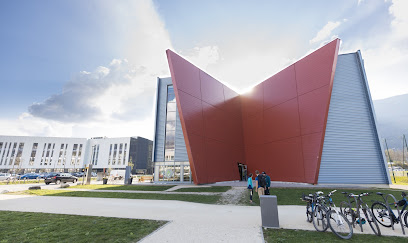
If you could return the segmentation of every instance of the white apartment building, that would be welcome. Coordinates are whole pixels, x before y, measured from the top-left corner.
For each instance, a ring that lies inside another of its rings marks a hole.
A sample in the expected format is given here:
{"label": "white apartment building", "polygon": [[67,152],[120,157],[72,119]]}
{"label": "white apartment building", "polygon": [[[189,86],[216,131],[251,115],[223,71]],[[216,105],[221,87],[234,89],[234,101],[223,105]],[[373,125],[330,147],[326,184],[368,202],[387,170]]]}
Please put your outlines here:
{"label": "white apartment building", "polygon": [[[88,139],[84,138],[42,137],[14,136],[0,136],[0,171],[24,173],[30,172],[71,171],[79,171],[88,164],[92,164],[94,169],[98,171],[105,169],[125,169],[130,160],[139,169],[146,169],[149,164],[147,157],[142,155],[149,153],[148,140],[140,137],[133,137],[111,138],[101,137]],[[142,160],[145,157],[146,161]]]}

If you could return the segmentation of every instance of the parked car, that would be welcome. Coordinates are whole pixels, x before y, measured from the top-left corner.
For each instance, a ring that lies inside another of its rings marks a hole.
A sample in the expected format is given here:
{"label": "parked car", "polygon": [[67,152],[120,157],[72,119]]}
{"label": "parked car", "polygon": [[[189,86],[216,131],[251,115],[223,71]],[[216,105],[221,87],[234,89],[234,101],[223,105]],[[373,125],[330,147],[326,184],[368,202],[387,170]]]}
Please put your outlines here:
{"label": "parked car", "polygon": [[0,181],[6,180],[10,180],[11,178],[11,174],[7,173],[0,173]]}
{"label": "parked car", "polygon": [[73,172],[70,174],[76,177],[83,177],[84,175],[84,173],[82,172]]}
{"label": "parked car", "polygon": [[20,179],[35,179],[40,178],[40,175],[36,173],[27,173],[29,174],[25,174],[20,177]]}
{"label": "parked car", "polygon": [[43,173],[39,174],[39,176],[40,179],[45,179],[46,176],[47,178],[48,173]]}
{"label": "parked car", "polygon": [[68,173],[50,173],[44,180],[45,184],[47,185],[51,183],[59,184],[62,183],[73,182],[73,183],[77,182],[78,178]]}

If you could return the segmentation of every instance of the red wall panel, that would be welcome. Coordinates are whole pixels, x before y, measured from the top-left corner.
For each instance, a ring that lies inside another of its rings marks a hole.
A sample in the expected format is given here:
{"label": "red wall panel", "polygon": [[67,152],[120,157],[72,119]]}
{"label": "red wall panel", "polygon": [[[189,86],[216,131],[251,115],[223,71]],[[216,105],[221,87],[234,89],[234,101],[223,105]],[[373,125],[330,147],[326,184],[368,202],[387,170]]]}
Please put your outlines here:
{"label": "red wall panel", "polygon": [[294,98],[297,97],[297,92],[296,77],[294,65],[291,65],[263,82],[264,86],[264,110],[277,105]]}
{"label": "red wall panel", "polygon": [[317,89],[299,96],[299,111],[300,119],[302,130],[302,135],[307,134],[319,132],[323,131],[323,126],[324,128],[326,114],[325,113],[330,96],[329,90],[331,86],[327,85]]}
{"label": "red wall panel", "polygon": [[209,183],[218,181],[235,180],[239,178],[237,162],[248,164],[248,172],[265,171],[270,175],[272,180],[316,183],[319,169],[324,137],[325,127],[338,52],[339,40],[336,39],[261,83],[254,87],[252,91],[240,96],[235,92],[169,50],[167,52],[176,98],[194,181],[196,184]]}
{"label": "red wall panel", "polygon": [[177,105],[179,112],[187,151],[192,171],[192,176],[195,184],[209,183],[224,180],[235,180],[239,179],[238,168],[238,162],[244,162],[245,158],[242,126],[241,103],[238,94],[228,88],[190,63],[186,61],[176,54],[168,50],[167,54],[175,92]]}
{"label": "red wall panel", "polygon": [[300,129],[298,107],[298,102],[297,98],[294,98],[264,111],[263,123],[263,127],[264,141],[266,143],[289,138],[300,136]]}
{"label": "red wall panel", "polygon": [[313,90],[329,84],[332,82],[332,78],[333,64],[337,58],[339,40],[337,39],[324,46],[310,54],[304,58],[295,63],[297,86],[298,94],[300,95]]}
{"label": "red wall panel", "polygon": [[263,108],[263,96],[264,98],[263,89],[263,83],[256,85],[250,92],[249,92],[243,95],[241,95],[242,105],[242,113],[244,118],[248,117],[249,116],[254,115],[258,112],[262,112]]}
{"label": "red wall panel", "polygon": [[176,99],[177,101],[178,99],[180,103],[185,104],[182,109],[182,115],[187,132],[188,131],[194,133],[198,135],[203,136],[204,132],[203,127],[202,105],[201,100],[186,93],[180,90]]}
{"label": "red wall panel", "polygon": [[202,100],[209,104],[213,105],[214,106],[222,106],[224,102],[224,99],[223,84],[222,84],[207,74],[202,71],[200,71],[200,78],[201,88]]}
{"label": "red wall panel", "polygon": [[264,171],[270,176],[272,180],[277,181],[283,181],[304,182],[304,169],[302,151],[302,145],[300,137],[291,138],[283,140],[265,144],[264,147],[264,154],[263,163],[260,168],[256,168],[260,171]]}

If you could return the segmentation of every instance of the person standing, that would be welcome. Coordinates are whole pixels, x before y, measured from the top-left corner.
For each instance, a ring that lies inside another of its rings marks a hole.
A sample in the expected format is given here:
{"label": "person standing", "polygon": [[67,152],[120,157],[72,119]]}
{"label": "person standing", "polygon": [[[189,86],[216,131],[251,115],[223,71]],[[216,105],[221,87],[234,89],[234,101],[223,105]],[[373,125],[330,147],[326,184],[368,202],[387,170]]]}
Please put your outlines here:
{"label": "person standing", "polygon": [[258,194],[260,198],[261,195],[265,195],[266,180],[266,176],[264,174],[260,174],[258,170],[255,171],[256,177],[255,179],[256,183],[256,191]]}
{"label": "person standing", "polygon": [[270,195],[270,191],[271,179],[269,175],[268,175],[264,172],[261,173],[264,174],[266,178],[264,179],[266,179],[265,194],[266,195]]}
{"label": "person standing", "polygon": [[250,203],[253,203],[252,199],[253,195],[253,185],[252,174],[251,172],[248,176],[247,185],[248,191],[249,189],[250,199]]}

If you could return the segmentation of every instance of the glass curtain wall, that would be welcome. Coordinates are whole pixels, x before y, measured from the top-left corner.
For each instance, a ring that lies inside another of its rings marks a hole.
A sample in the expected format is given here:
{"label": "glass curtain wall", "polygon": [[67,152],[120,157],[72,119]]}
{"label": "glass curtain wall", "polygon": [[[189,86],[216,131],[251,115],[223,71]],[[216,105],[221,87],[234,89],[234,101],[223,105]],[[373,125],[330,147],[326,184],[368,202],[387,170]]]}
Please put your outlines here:
{"label": "glass curtain wall", "polygon": [[168,85],[167,100],[166,128],[165,147],[165,161],[174,161],[175,149],[175,137],[176,115],[176,103],[174,90],[172,85]]}

